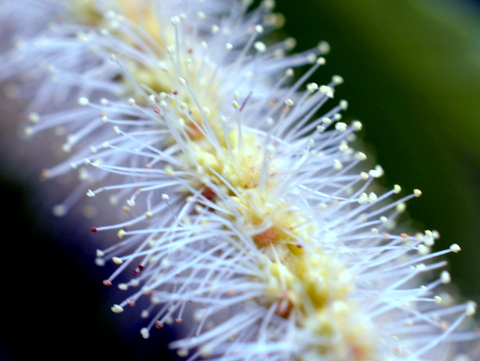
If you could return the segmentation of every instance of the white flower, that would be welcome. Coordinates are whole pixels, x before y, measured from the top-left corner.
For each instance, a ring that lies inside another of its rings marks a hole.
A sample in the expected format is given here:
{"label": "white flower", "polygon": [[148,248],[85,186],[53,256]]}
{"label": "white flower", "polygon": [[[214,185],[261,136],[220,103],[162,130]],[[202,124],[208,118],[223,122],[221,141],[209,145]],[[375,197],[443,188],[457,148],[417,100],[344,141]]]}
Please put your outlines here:
{"label": "white flower", "polygon": [[[101,2],[83,1],[64,4],[64,11],[70,16],[46,30],[37,37],[25,41],[22,46],[3,56],[8,59],[0,70],[0,79],[27,75],[15,92],[31,100],[24,112],[33,125],[26,128],[27,136],[53,127],[56,133],[67,135],[61,149],[67,154],[75,153],[65,162],[42,173],[44,178],[56,177],[72,169],[79,169],[80,184],[78,190],[55,208],[56,215],[64,215],[83,193],[82,189],[104,178],[106,173],[88,172],[80,165],[100,148],[117,145],[113,132],[104,123],[154,131],[154,141],[158,143],[160,138],[170,137],[165,131],[165,125],[139,122],[131,119],[132,113],[128,107],[138,100],[140,106],[152,102],[153,93],[165,97],[176,96],[182,100],[180,107],[192,109],[194,121],[198,122],[200,115],[209,111],[214,118],[219,109],[225,106],[222,100],[225,94],[250,88],[256,82],[267,83],[268,88],[258,88],[258,95],[247,94],[251,103],[264,92],[273,92],[271,75],[284,67],[280,56],[292,45],[290,39],[276,46],[276,50],[250,59],[245,56],[256,37],[276,25],[276,17],[271,14],[262,20],[265,11],[259,10],[244,21],[242,17],[248,4],[232,3],[235,9],[231,17],[221,18],[217,12],[228,9],[228,2],[206,4],[200,1],[192,1],[185,10],[180,2],[145,1],[142,5],[111,1]],[[297,55],[288,64],[301,65],[314,60],[321,48],[303,55]],[[196,95],[196,101],[208,103],[208,107],[197,108],[190,93],[197,88],[204,89],[202,98]],[[147,15],[146,29],[140,28],[136,21]],[[260,79],[251,77],[257,67],[263,69]],[[196,125],[192,123],[187,125],[190,132],[196,132]],[[84,107],[92,102],[100,103],[96,108]],[[290,71],[279,82],[283,82],[294,74]],[[123,9],[127,16],[114,12],[109,5],[115,10]],[[190,82],[186,88],[180,82],[184,80]],[[141,83],[135,87],[128,79]],[[124,119],[113,123],[110,118]],[[124,160],[115,156],[117,164]],[[264,26],[258,25],[256,21],[264,21]],[[161,29],[157,24],[169,24]],[[233,80],[231,74],[238,74]],[[229,75],[229,82],[223,79]]]}
{"label": "white flower", "polygon": [[[405,209],[404,201],[421,194],[417,190],[410,196],[388,203],[385,199],[400,192],[399,186],[380,196],[367,191],[373,179],[382,175],[382,169],[377,167],[369,172],[351,172],[365,156],[349,149],[347,139],[361,126],[357,122],[348,127],[341,123],[333,130],[325,132],[322,127],[305,139],[294,131],[281,127],[282,123],[292,124],[318,101],[312,99],[311,103],[306,102],[295,112],[285,115],[285,109],[269,115],[283,123],[259,121],[256,128],[248,126],[250,108],[247,103],[242,113],[234,111],[224,119],[224,128],[217,138],[208,138],[209,143],[193,143],[193,153],[189,141],[180,140],[180,153],[170,153],[183,161],[178,165],[163,158],[169,165],[156,171],[137,168],[111,168],[106,163],[100,167],[137,178],[134,207],[141,205],[137,198],[142,195],[158,208],[149,208],[148,201],[143,203],[149,214],[118,225],[96,228],[100,230],[120,228],[121,244],[138,248],[132,253],[121,254],[123,246],[100,252],[102,263],[106,255],[126,267],[127,263],[140,257],[142,275],[120,288],[127,289],[144,281],[144,287],[123,302],[119,310],[143,294],[150,296],[153,304],[164,304],[141,334],[147,338],[152,327],[181,317],[186,303],[199,303],[201,307],[197,315],[200,324],[191,337],[171,344],[185,354],[186,350],[198,348],[192,359],[200,355],[238,360],[274,358],[329,359],[425,359],[437,353],[436,349],[475,308],[473,303],[437,310],[437,304],[443,299],[434,293],[436,287],[450,279],[444,272],[440,279],[420,287],[423,273],[444,266],[444,261],[425,265],[431,259],[458,248],[432,254],[428,252],[438,234],[429,231],[413,235],[390,233],[395,217]],[[477,338],[474,332],[453,336],[452,340]],[[320,116],[312,125],[312,130],[330,121]],[[148,159],[159,159],[161,150],[151,148]],[[236,131],[235,116],[242,125],[241,137]],[[225,313],[237,315],[226,320],[222,317]],[[215,132],[206,124],[205,133]],[[106,283],[114,283],[115,273]],[[213,328],[204,330],[207,323]]]}
{"label": "white flower", "polygon": [[[324,42],[315,50],[294,56],[285,56],[293,40],[268,46],[261,37],[281,22],[281,17],[270,12],[274,1],[265,1],[260,9],[246,13],[250,1],[156,1],[141,3],[114,1],[82,2],[83,16],[55,26],[23,49],[26,61],[5,68],[7,76],[32,68],[32,54],[55,65],[51,70],[57,78],[54,86],[43,78],[27,85],[36,92],[30,107],[53,105],[52,114],[32,113],[30,134],[62,125],[68,135],[62,150],[73,153],[72,157],[43,173],[48,179],[78,168],[81,182],[72,196],[55,209],[60,216],[76,201],[81,191],[99,203],[119,204],[125,215],[119,220],[94,227],[92,231],[115,231],[121,241],[97,252],[97,265],[110,260],[120,266],[103,284],[116,284],[129,295],[111,309],[118,314],[146,295],[151,305],[141,313],[152,321],[140,332],[147,339],[153,327],[180,321],[190,312],[188,333],[171,345],[180,355],[225,360],[434,360],[453,357],[458,342],[479,339],[472,329],[460,330],[477,306],[472,302],[454,306],[441,287],[451,281],[438,257],[461,249],[455,244],[445,251],[430,253],[439,232],[393,233],[396,217],[405,210],[405,201],[421,195],[419,189],[401,198],[399,185],[384,193],[376,190],[375,179],[383,175],[382,167],[361,168],[366,155],[350,147],[361,122],[343,123],[340,112],[348,107],[344,100],[319,117],[319,108],[332,97],[342,79],[337,75],[326,85],[305,82],[326,60],[318,55],[329,49]],[[310,63],[310,70],[292,85],[293,67]],[[133,273],[132,279],[124,278],[126,269]]]}

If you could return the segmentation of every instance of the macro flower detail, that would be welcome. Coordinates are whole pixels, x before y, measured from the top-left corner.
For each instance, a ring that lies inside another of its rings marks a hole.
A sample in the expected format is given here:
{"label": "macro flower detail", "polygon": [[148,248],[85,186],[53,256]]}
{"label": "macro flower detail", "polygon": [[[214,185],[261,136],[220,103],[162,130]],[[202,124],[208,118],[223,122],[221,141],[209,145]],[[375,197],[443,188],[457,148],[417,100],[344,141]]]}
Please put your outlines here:
{"label": "macro flower detail", "polygon": [[[334,75],[328,84],[307,83],[310,76],[324,64],[329,45],[322,41],[315,50],[287,56],[295,43],[291,38],[271,45],[264,36],[282,24],[282,16],[272,13],[274,1],[263,1],[258,9],[249,10],[252,1],[95,1],[63,2],[63,16],[39,36],[28,36],[21,45],[5,52],[6,65],[0,68],[0,79],[21,79],[19,87],[29,89],[29,136],[59,126],[67,136],[62,148],[68,158],[42,173],[44,178],[54,178],[75,170],[80,180],[70,195],[53,210],[61,217],[86,194],[100,208],[92,231],[121,239],[97,251],[96,263],[114,262],[119,268],[103,283],[127,292],[126,298],[111,308],[117,314],[148,300],[148,306],[139,313],[150,321],[140,332],[147,339],[153,328],[184,321],[189,325],[182,338],[171,343],[180,356],[218,360],[451,360],[459,343],[478,340],[478,332],[464,326],[477,309],[474,301],[456,305],[440,289],[451,280],[441,256],[461,249],[455,244],[445,251],[431,251],[439,232],[395,233],[396,219],[406,208],[405,202],[422,194],[418,189],[401,197],[401,186],[380,193],[374,181],[384,174],[381,166],[363,166],[367,156],[352,147],[362,123],[341,121],[348,104],[344,99],[327,111],[321,110],[344,79]],[[294,68],[305,65],[310,67],[298,80],[294,80]],[[46,73],[35,68],[33,58],[41,59]]]}

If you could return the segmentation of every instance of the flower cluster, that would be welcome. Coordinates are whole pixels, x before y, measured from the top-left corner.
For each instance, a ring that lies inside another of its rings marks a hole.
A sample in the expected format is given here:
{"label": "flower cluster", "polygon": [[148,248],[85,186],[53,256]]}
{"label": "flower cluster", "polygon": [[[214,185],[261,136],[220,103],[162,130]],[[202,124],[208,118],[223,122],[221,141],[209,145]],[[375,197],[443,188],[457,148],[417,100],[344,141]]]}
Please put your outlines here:
{"label": "flower cluster", "polygon": [[[477,306],[472,302],[456,305],[441,288],[451,280],[441,256],[461,249],[455,244],[445,251],[431,252],[439,232],[393,233],[397,216],[405,210],[405,201],[421,195],[419,189],[402,197],[400,185],[381,194],[374,180],[384,175],[381,166],[360,167],[367,156],[351,147],[361,122],[342,123],[341,111],[348,109],[345,100],[320,113],[320,108],[332,97],[343,78],[335,75],[328,84],[307,83],[309,76],[325,63],[326,43],[304,53],[288,55],[295,42],[291,39],[268,45],[268,35],[283,23],[283,17],[273,12],[274,1],[266,0],[256,9],[250,10],[251,1],[224,0],[142,1],[117,0],[41,1],[42,15],[23,17],[28,26],[19,25],[15,47],[10,39],[1,38],[0,80],[16,84],[18,94],[27,99],[26,113],[31,123],[26,129],[28,136],[53,128],[66,136],[62,148],[66,160],[41,173],[47,179],[75,171],[79,180],[69,196],[53,210],[58,217],[66,214],[85,194],[100,207],[93,232],[115,233],[120,240],[97,252],[97,265],[112,261],[120,266],[104,283],[127,292],[125,299],[111,308],[116,314],[148,297],[150,305],[140,314],[151,321],[140,332],[147,339],[153,328],[187,319],[189,327],[183,338],[170,344],[182,356],[223,360],[429,360],[452,359],[459,342],[477,340],[479,335],[466,326]],[[40,1],[20,0],[1,9],[1,19],[15,18],[11,14]],[[294,68],[307,65],[308,70],[295,81]]]}

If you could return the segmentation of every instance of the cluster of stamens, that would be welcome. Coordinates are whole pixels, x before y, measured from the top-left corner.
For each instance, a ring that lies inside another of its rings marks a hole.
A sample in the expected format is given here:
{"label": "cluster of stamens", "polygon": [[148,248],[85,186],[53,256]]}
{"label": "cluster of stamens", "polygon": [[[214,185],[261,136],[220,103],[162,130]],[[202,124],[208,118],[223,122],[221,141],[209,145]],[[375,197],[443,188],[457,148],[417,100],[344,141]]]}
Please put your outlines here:
{"label": "cluster of stamens", "polygon": [[[117,314],[147,298],[150,302],[140,315],[151,320],[140,332],[147,339],[152,328],[182,322],[185,313],[195,309],[190,334],[172,344],[183,357],[192,349],[189,361],[201,356],[219,359],[224,355],[232,360],[281,358],[301,360],[327,359],[332,361],[421,360],[441,343],[448,341],[462,321],[476,312],[474,302],[451,307],[447,293],[437,293],[437,288],[450,282],[450,274],[444,270],[436,281],[426,282],[422,274],[442,268],[446,263],[435,258],[461,249],[455,244],[445,251],[431,252],[439,232],[392,234],[398,216],[406,210],[405,202],[422,194],[419,190],[392,201],[402,192],[399,185],[383,193],[374,190],[375,180],[384,174],[379,165],[365,172],[359,165],[368,157],[351,146],[362,126],[359,121],[343,122],[341,113],[349,106],[344,100],[319,117],[319,108],[335,95],[335,87],[344,81],[336,75],[325,85],[305,82],[324,63],[328,45],[322,41],[316,49],[291,57],[285,55],[295,45],[292,39],[269,46],[260,38],[283,22],[282,16],[271,13],[274,2],[269,0],[243,20],[251,1],[235,1],[231,17],[201,11],[201,2],[187,1],[191,8],[176,2],[159,9],[162,2],[107,1],[101,5],[114,10],[104,11],[95,0],[82,0],[69,5],[78,32],[65,31],[71,50],[88,58],[85,67],[63,65],[60,58],[49,67],[49,74],[58,81],[63,77],[80,88],[74,112],[67,108],[44,116],[32,110],[28,135],[61,125],[68,134],[62,148],[72,158],[42,173],[44,178],[54,178],[71,171],[79,171],[78,191],[55,208],[56,215],[65,215],[83,194],[122,212],[111,225],[92,227],[92,232],[115,231],[120,241],[96,253],[98,266],[110,260],[119,267],[103,284],[131,293],[125,300],[111,308]],[[293,81],[293,68],[304,64],[311,67],[297,80]],[[470,332],[451,337],[453,341],[478,337]]]}

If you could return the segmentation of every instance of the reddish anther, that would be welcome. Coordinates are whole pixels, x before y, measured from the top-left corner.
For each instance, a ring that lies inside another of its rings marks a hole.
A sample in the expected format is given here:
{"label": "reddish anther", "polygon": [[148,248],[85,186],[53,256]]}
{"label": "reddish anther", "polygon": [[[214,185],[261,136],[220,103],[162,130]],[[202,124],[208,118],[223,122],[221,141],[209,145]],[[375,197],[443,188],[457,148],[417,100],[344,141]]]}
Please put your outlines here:
{"label": "reddish anther", "polygon": [[134,271],[133,270],[133,275],[135,276],[139,274],[145,267],[145,266],[141,264],[140,263]]}
{"label": "reddish anther", "polygon": [[103,285],[108,286],[112,286],[112,282],[108,280],[104,280],[103,283]]}
{"label": "reddish anther", "polygon": [[41,180],[45,180],[49,178],[50,178],[50,173],[49,171],[45,169],[45,170],[42,171],[40,177]]}
{"label": "reddish anther", "polygon": [[365,349],[358,345],[352,345],[351,348],[351,353],[353,357],[353,360],[357,361],[361,361],[366,359],[367,353]]}
{"label": "reddish anther", "polygon": [[278,301],[277,306],[275,312],[275,314],[283,318],[287,318],[292,310],[294,305],[293,304],[289,297],[287,292],[283,292],[283,294],[282,298]]}
{"label": "reddish anther", "polygon": [[274,241],[278,239],[279,235],[278,231],[273,228],[270,228],[266,230],[258,234],[257,234],[253,237],[257,244],[261,247],[265,246]]}
{"label": "reddish anther", "polygon": [[207,187],[203,190],[202,195],[202,196],[206,198],[208,200],[214,203],[216,200],[216,193],[209,187]]}

